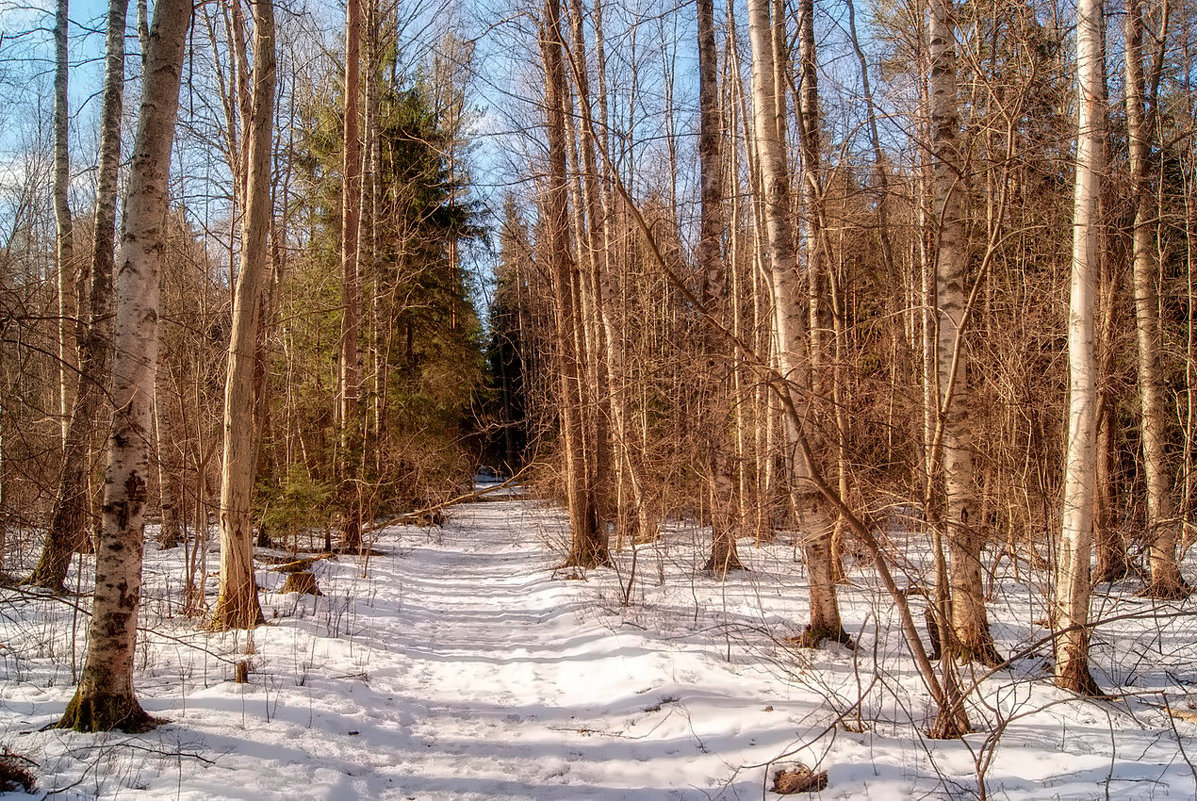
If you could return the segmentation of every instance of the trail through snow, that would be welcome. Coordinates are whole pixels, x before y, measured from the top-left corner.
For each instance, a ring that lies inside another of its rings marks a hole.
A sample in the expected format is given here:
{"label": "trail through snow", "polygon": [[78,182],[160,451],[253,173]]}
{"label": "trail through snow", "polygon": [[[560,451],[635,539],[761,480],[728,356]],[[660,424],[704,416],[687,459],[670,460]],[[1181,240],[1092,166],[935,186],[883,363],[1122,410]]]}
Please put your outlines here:
{"label": "trail through snow", "polygon": [[[621,554],[619,571],[593,571],[581,581],[554,569],[565,528],[561,512],[535,502],[503,501],[455,506],[444,529],[391,529],[382,534],[365,570],[356,557],[316,563],[322,598],[277,594],[283,575],[262,569],[263,605],[271,624],[247,635],[203,633],[172,607],[182,560],[178,552],[147,552],[147,627],[140,646],[138,684],[146,709],[173,722],[143,737],[38,730],[56,719],[70,695],[70,609],[45,598],[12,598],[3,624],[5,681],[0,687],[0,743],[39,761],[43,790],[67,788],[57,798],[248,799],[421,799],[537,799],[777,799],[766,790],[772,761],[787,754],[831,774],[822,798],[976,797],[975,753],[983,753],[993,719],[966,742],[929,743],[917,733],[928,711],[889,617],[893,611],[864,577],[845,596],[846,619],[863,644],[856,654],[838,645],[812,652],[789,649],[779,640],[800,630],[807,591],[787,543],[743,551],[753,570],[719,583],[693,572],[705,543],[699,530],[675,528],[660,543],[640,548],[630,606],[619,604],[633,568],[631,552]],[[1028,713],[1002,740],[986,783],[993,798],[1192,798],[1197,778],[1179,748],[1197,728],[1181,721],[1177,732],[1148,708],[1073,701],[1033,711],[1063,698],[1031,670],[1024,676],[1008,675],[989,701],[1004,715]],[[1007,627],[1005,648],[1038,635],[1028,620],[1022,629]],[[250,683],[231,683],[234,662],[251,662]],[[853,726],[852,703],[864,689],[863,726]],[[1192,655],[1179,654],[1174,666],[1193,679]]]}

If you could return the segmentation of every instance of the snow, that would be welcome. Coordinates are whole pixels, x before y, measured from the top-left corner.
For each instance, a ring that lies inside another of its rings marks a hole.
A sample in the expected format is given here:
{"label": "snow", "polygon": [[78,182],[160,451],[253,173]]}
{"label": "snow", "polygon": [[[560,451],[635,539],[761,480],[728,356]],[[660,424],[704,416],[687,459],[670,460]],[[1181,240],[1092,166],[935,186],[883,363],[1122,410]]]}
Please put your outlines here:
{"label": "snow", "polygon": [[[258,574],[268,624],[251,633],[205,633],[177,610],[183,551],[147,551],[145,612],[136,665],[138,691],[146,710],[171,722],[146,735],[87,735],[50,729],[72,693],[72,648],[81,666],[86,619],[66,602],[7,589],[0,604],[0,744],[38,762],[39,790],[63,799],[543,799],[778,799],[767,790],[774,769],[799,762],[830,774],[825,799],[977,798],[981,764],[987,797],[1009,799],[1190,799],[1197,793],[1197,724],[1168,716],[1165,704],[1188,710],[1197,682],[1197,622],[1193,603],[1152,605],[1121,589],[1094,600],[1101,616],[1127,615],[1098,630],[1093,658],[1099,682],[1127,693],[1117,700],[1081,700],[1051,687],[1043,651],[981,681],[969,714],[977,731],[958,742],[926,740],[932,710],[899,636],[893,609],[865,566],[857,566],[842,593],[845,621],[860,646],[794,650],[784,639],[800,632],[806,609],[805,576],[787,540],[740,551],[752,570],[718,582],[698,572],[707,536],[694,526],[670,525],[658,542],[619,552],[617,569],[580,573],[555,569],[566,526],[562,512],[534,501],[506,500],[453,506],[444,529],[395,528],[382,531],[367,565],[354,556],[315,563],[323,597],[276,594],[285,576],[263,569]],[[992,613],[1001,651],[1014,652],[1044,637],[1041,578],[1022,567],[1020,577],[998,575]],[[248,685],[231,682],[236,661],[252,663]]]}

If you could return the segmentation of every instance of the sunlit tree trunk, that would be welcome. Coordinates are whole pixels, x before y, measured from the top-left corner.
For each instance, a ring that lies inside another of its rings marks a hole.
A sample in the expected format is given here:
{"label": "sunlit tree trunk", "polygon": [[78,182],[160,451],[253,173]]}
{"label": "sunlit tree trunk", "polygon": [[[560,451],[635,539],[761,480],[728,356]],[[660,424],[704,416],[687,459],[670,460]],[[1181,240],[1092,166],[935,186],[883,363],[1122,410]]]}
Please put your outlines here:
{"label": "sunlit tree trunk", "polygon": [[137,132],[134,142],[114,284],[115,301],[114,350],[111,390],[115,411],[108,447],[101,534],[96,549],[96,576],[86,662],[75,693],[58,725],[85,731],[143,731],[157,723],[142,710],[133,690],[133,663],[144,541],[143,513],[148,494],[149,458],[158,341],[159,266],[164,246],[170,155],[176,118],[184,45],[192,14],[191,0],[159,0],[155,7]]}
{"label": "sunlit tree trunk", "polygon": [[1167,413],[1165,405],[1165,386],[1162,372],[1159,300],[1156,283],[1158,269],[1153,233],[1155,209],[1149,192],[1145,173],[1149,154],[1149,130],[1144,117],[1144,76],[1142,60],[1143,23],[1140,0],[1126,0],[1124,22],[1125,62],[1125,98],[1130,186],[1135,212],[1132,241],[1132,262],[1135,308],[1143,466],[1147,495],[1150,583],[1143,593],[1151,597],[1177,599],[1187,596],[1191,590],[1180,574],[1176,557],[1179,523],[1176,516],[1172,480],[1166,461]]}
{"label": "sunlit tree trunk", "polygon": [[545,0],[541,45],[545,69],[548,152],[548,182],[541,212],[546,215],[543,257],[549,260],[555,301],[560,418],[560,434],[565,460],[565,480],[571,530],[571,542],[565,565],[583,567],[594,567],[610,563],[606,534],[600,527],[584,447],[584,419],[582,413],[582,368],[579,362],[580,321],[576,295],[579,275],[571,251],[569,235],[567,144],[565,129],[566,86],[559,0]]}
{"label": "sunlit tree trunk", "polygon": [[705,309],[712,319],[706,326],[706,354],[705,396],[707,477],[711,498],[712,550],[705,568],[717,574],[743,568],[736,549],[736,541],[741,532],[732,459],[730,392],[733,353],[723,332],[715,329],[715,323],[726,331],[730,326],[727,280],[721,241],[724,225],[723,130],[718,83],[718,54],[715,38],[713,0],[697,0],[700,120],[699,121],[699,148],[701,192],[701,219],[697,258],[703,280]]}
{"label": "sunlit tree trunk", "polygon": [[253,564],[253,487],[257,471],[257,426],[255,422],[255,375],[263,292],[270,275],[268,240],[272,211],[270,194],[275,83],[275,50],[273,6],[271,0],[257,0],[252,4],[254,21],[252,91],[248,138],[246,205],[242,223],[242,244],[233,312],[226,381],[224,413],[224,457],[222,462],[220,515],[221,551],[219,593],[212,620],[214,629],[252,628],[264,620],[258,599]]}
{"label": "sunlit tree trunk", "polygon": [[957,91],[954,5],[951,0],[933,0],[929,32],[931,137],[935,229],[937,234],[935,281],[937,315],[936,370],[939,439],[937,459],[933,440],[932,464],[940,462],[946,507],[942,522],[946,527],[949,561],[951,643],[942,643],[964,659],[996,664],[1001,661],[994,648],[987,621],[980,559],[984,539],[980,530],[972,452],[973,403],[962,328],[966,302],[965,282],[968,260],[964,213],[966,182],[959,146],[960,118]]}
{"label": "sunlit tree trunk", "polygon": [[[763,184],[763,198],[768,268],[771,279],[774,305],[773,320],[778,362],[791,402],[799,409],[805,408],[808,385],[804,303],[806,296],[797,280],[795,246],[790,210],[789,178],[780,121],[784,107],[779,105],[775,68],[774,39],[785,40],[783,16],[770,20],[769,0],[749,0],[749,36],[752,52],[753,131]],[[811,646],[825,639],[847,641],[840,619],[835,581],[831,565],[831,538],[835,524],[811,480],[811,466],[803,451],[795,447],[802,434],[794,428],[801,423],[792,415],[786,415],[788,456],[792,502],[797,518],[810,582],[811,616],[805,638]]]}
{"label": "sunlit tree trunk", "polygon": [[1062,528],[1057,554],[1053,625],[1055,633],[1055,676],[1058,686],[1090,695],[1100,692],[1088,668],[1089,630],[1090,566],[1096,474],[1096,418],[1095,307],[1099,238],[1096,218],[1101,175],[1105,168],[1104,144],[1105,114],[1102,91],[1104,22],[1101,0],[1079,0],[1077,11],[1077,63],[1079,90],[1070,304],[1068,322],[1070,382]]}
{"label": "sunlit tree trunk", "polygon": [[69,0],[58,0],[56,4],[54,36],[55,57],[53,129],[54,147],[54,171],[53,192],[56,230],[59,321],[58,332],[59,382],[59,419],[63,446],[67,444],[73,396],[77,382],[78,344],[82,337],[82,326],[78,324],[77,280],[75,274],[73,224],[69,201],[70,180],[68,83],[69,79],[68,50]]}
{"label": "sunlit tree trunk", "polygon": [[806,256],[808,283],[808,332],[810,344],[811,390],[816,398],[823,399],[829,388],[827,364],[827,337],[829,326],[827,311],[828,260],[824,245],[822,225],[823,211],[817,57],[814,27],[814,0],[798,0],[799,83],[797,89],[798,137],[802,160],[802,238]]}
{"label": "sunlit tree trunk", "polygon": [[88,511],[88,471],[91,443],[107,391],[112,342],[111,298],[114,269],[113,247],[117,204],[117,182],[121,156],[121,126],[124,80],[124,37],[127,13],[127,0],[113,0],[108,7],[106,38],[105,78],[101,107],[100,146],[90,264],[90,273],[78,278],[90,282],[87,306],[88,322],[81,345],[80,358],[88,367],[85,379],[79,383],[71,414],[55,500],[40,559],[27,583],[57,591],[62,591],[72,552],[85,540]]}
{"label": "sunlit tree trunk", "polygon": [[595,151],[603,143],[595,130],[594,112],[581,0],[571,0],[569,17],[572,34],[572,72],[577,89],[577,102],[583,135],[579,137],[578,148],[580,159],[580,209],[585,211],[586,226],[577,232],[583,249],[584,277],[583,285],[590,299],[587,325],[592,348],[587,360],[595,401],[590,405],[594,443],[592,458],[596,501],[602,526],[624,518],[624,512],[616,508],[619,499],[614,489],[614,467],[620,455],[615,426],[623,417],[623,408],[615,409],[622,400],[614,397],[615,378],[612,374],[618,360],[610,358],[615,351],[608,341],[612,333],[608,306],[612,293],[604,290],[607,243],[607,212],[599,182],[599,172]]}
{"label": "sunlit tree trunk", "polygon": [[1098,201],[1098,219],[1103,222],[1100,238],[1101,245],[1100,276],[1096,302],[1098,322],[1098,330],[1096,347],[1099,382],[1098,386],[1097,423],[1098,436],[1094,519],[1095,561],[1094,584],[1124,579],[1130,568],[1126,543],[1119,528],[1117,483],[1115,477],[1119,431],[1117,417],[1117,398],[1111,377],[1115,374],[1118,324],[1118,307],[1117,298],[1122,274],[1108,245],[1109,230],[1104,223],[1108,218],[1105,195]]}

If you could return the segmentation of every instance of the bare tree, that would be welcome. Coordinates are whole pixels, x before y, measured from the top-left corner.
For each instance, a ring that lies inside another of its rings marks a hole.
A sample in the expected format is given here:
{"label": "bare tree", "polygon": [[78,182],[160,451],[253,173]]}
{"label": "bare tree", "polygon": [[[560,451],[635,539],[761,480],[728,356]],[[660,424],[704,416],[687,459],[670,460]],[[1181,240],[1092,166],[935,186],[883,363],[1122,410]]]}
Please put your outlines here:
{"label": "bare tree", "polygon": [[565,116],[567,88],[565,75],[560,0],[545,0],[540,42],[544,64],[549,167],[542,212],[545,216],[543,258],[548,259],[555,301],[556,355],[559,391],[561,441],[565,457],[565,483],[570,515],[571,543],[565,564],[583,568],[610,564],[606,533],[600,526],[585,444],[582,393],[583,368],[580,362],[581,320],[577,302],[578,268],[571,254],[569,223],[569,194]]}
{"label": "bare tree", "polygon": [[213,617],[214,628],[250,628],[263,622],[253,570],[253,487],[257,469],[258,427],[255,420],[255,374],[259,355],[257,346],[262,313],[262,296],[269,274],[268,238],[272,214],[271,181],[275,71],[274,18],[272,0],[255,0],[252,5],[254,22],[252,83],[252,108],[247,136],[249,141],[245,213],[243,217],[241,258],[235,295],[224,404],[224,455],[221,479],[221,560],[219,594]]}
{"label": "bare tree", "polygon": [[[1132,269],[1135,310],[1143,468],[1147,492],[1147,525],[1149,545],[1150,582],[1143,594],[1156,598],[1177,599],[1185,597],[1192,591],[1180,574],[1176,556],[1179,529],[1174,500],[1171,474],[1166,464],[1165,450],[1167,419],[1164,382],[1161,365],[1162,353],[1159,314],[1159,296],[1156,286],[1158,267],[1153,232],[1156,214],[1148,188],[1146,173],[1151,133],[1144,112],[1143,23],[1140,0],[1126,0],[1124,21],[1125,75],[1124,89],[1128,140],[1128,162],[1131,196],[1134,207],[1132,238]],[[1166,3],[1161,13],[1168,14]]]}
{"label": "bare tree", "polygon": [[57,0],[54,26],[55,60],[53,129],[54,143],[54,185],[53,189],[57,246],[57,267],[59,314],[58,339],[59,374],[59,409],[61,433],[64,450],[68,439],[70,414],[79,361],[77,347],[81,336],[76,321],[79,310],[76,295],[73,224],[69,201],[70,182],[68,85],[69,81],[68,46],[69,0]]}
{"label": "bare tree", "polygon": [[[781,128],[785,104],[780,102],[775,70],[777,40],[785,40],[783,15],[776,15],[770,20],[769,0],[748,1],[749,31],[752,57],[753,135],[761,170],[767,257],[774,303],[773,322],[778,364],[793,406],[805,409],[808,389],[803,302],[805,295],[797,281],[794,229],[790,217],[790,180]],[[816,486],[811,481],[810,454],[796,445],[804,435],[795,428],[802,423],[797,415],[786,415],[791,498],[803,542],[803,549],[810,578],[811,616],[804,639],[812,646],[825,639],[848,641],[840,619],[834,573],[831,562],[831,541],[834,523]]]}
{"label": "bare tree", "polygon": [[946,623],[943,647],[964,659],[996,664],[1000,662],[989,633],[980,560],[983,543],[977,506],[972,450],[972,399],[964,336],[967,295],[965,288],[968,259],[965,223],[966,174],[959,146],[960,120],[956,73],[955,9],[952,0],[933,0],[929,28],[931,153],[933,176],[933,214],[937,239],[934,276],[936,303],[935,371],[929,378],[935,379],[935,434],[927,446],[930,450],[928,486],[935,487],[941,466],[945,507],[944,519],[950,556],[949,573],[950,592],[940,613]]}
{"label": "bare tree", "polygon": [[96,551],[96,577],[86,662],[75,693],[58,725],[85,731],[144,731],[157,723],[140,706],[133,689],[133,661],[144,542],[144,509],[148,494],[150,442],[157,361],[158,273],[163,246],[171,145],[173,141],[185,41],[193,11],[192,0],[160,0],[155,7],[137,133],[135,137],[114,284],[115,300],[114,353],[111,388],[115,411],[107,452],[102,527]]}
{"label": "bare tree", "polygon": [[358,260],[362,193],[358,95],[360,65],[361,0],[346,0],[342,198],[341,258],[341,289],[342,317],[340,347],[340,459],[343,499],[345,506],[342,547],[353,551],[361,547],[361,489],[359,485],[361,453],[360,398],[362,378],[359,342],[361,319],[361,284]]}
{"label": "bare tree", "polygon": [[1087,666],[1090,635],[1088,624],[1093,513],[1096,488],[1096,424],[1095,295],[1098,267],[1099,232],[1096,216],[1101,177],[1106,163],[1104,150],[1105,110],[1102,100],[1104,20],[1101,0],[1079,0],[1077,11],[1077,66],[1079,90],[1070,304],[1068,326],[1070,381],[1068,415],[1068,443],[1065,470],[1062,528],[1057,554],[1054,614],[1056,683],[1061,687],[1086,694],[1100,694]]}
{"label": "bare tree", "polygon": [[121,126],[124,80],[124,39],[128,0],[111,0],[108,11],[106,37],[105,75],[101,111],[101,137],[89,274],[80,275],[79,282],[90,280],[87,307],[88,322],[81,345],[81,361],[88,366],[86,376],[79,384],[71,413],[51,518],[38,564],[27,581],[31,584],[56,591],[62,591],[72,553],[84,540],[89,499],[87,491],[91,443],[106,392],[112,343],[111,295],[115,265],[113,249],[117,201],[117,183],[121,152]]}
{"label": "bare tree", "polygon": [[[699,149],[702,208],[697,258],[703,281],[703,298],[708,314],[725,329],[729,329],[726,268],[721,241],[724,225],[723,130],[718,81],[718,57],[715,38],[713,0],[697,0],[699,76]],[[719,574],[743,568],[736,549],[736,541],[742,530],[732,466],[733,450],[730,409],[731,371],[734,355],[725,336],[708,323],[705,344],[707,355],[705,383],[708,421],[707,466],[711,499],[712,547],[706,569]]]}

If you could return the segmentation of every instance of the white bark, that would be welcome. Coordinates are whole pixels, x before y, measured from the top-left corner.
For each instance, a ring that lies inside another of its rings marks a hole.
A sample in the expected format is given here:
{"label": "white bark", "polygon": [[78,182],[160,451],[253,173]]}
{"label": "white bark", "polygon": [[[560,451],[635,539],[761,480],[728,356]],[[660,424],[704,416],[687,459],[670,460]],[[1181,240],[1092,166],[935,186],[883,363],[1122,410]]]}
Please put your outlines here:
{"label": "white bark", "polygon": [[96,550],[96,577],[87,658],[77,690],[59,725],[86,730],[144,730],[156,723],[140,707],[133,691],[132,672],[144,542],[143,511],[146,502],[158,342],[159,267],[164,245],[170,157],[176,118],[184,45],[192,14],[192,0],[159,0],[154,13],[137,134],[134,143],[114,284],[115,304],[114,353],[111,389],[115,410],[105,472],[102,530]]}
{"label": "white bark", "polygon": [[[778,362],[789,396],[796,409],[804,409],[808,383],[806,359],[805,294],[797,279],[794,231],[791,217],[789,175],[782,136],[784,104],[780,103],[777,90],[775,40],[785,40],[783,18],[770,20],[769,0],[748,0],[749,36],[752,53],[753,137],[758,152],[762,179],[766,248],[774,304],[773,323]],[[812,644],[822,638],[844,639],[831,564],[831,539],[834,523],[824,507],[819,493],[811,481],[811,466],[804,452],[795,446],[801,437],[794,416],[786,415],[787,443],[790,456],[793,504],[804,542],[804,552],[810,577],[811,620],[808,628]]]}
{"label": "white bark", "polygon": [[942,643],[945,649],[957,651],[966,661],[976,659],[993,665],[999,662],[988,628],[980,560],[983,543],[976,506],[974,469],[972,458],[972,401],[962,329],[966,304],[965,282],[968,262],[964,209],[966,184],[959,144],[960,118],[957,88],[954,8],[952,0],[933,0],[929,30],[930,88],[934,214],[938,235],[935,281],[937,316],[936,369],[938,425],[942,432],[936,458],[934,442],[931,465],[941,465],[946,506],[944,518],[950,556],[950,642]]}
{"label": "white bark", "polygon": [[53,127],[54,149],[54,179],[53,194],[56,226],[58,298],[59,304],[58,346],[59,364],[59,411],[62,442],[65,450],[68,439],[69,423],[78,366],[78,327],[76,322],[78,310],[73,241],[73,223],[69,203],[70,170],[68,129],[69,119],[68,96],[68,23],[69,0],[57,0],[54,35],[55,45],[55,66]]}
{"label": "white bark", "polygon": [[1077,12],[1077,55],[1079,91],[1070,305],[1068,323],[1070,379],[1067,447],[1062,528],[1057,555],[1055,605],[1055,673],[1057,685],[1079,692],[1098,692],[1088,668],[1090,572],[1094,501],[1096,489],[1096,427],[1097,383],[1095,349],[1095,302],[1099,243],[1097,217],[1100,176],[1105,166],[1102,44],[1104,33],[1102,0],[1079,0]]}
{"label": "white bark", "polygon": [[80,359],[88,368],[85,380],[79,383],[71,410],[55,502],[39,562],[26,583],[61,592],[73,551],[83,542],[88,501],[86,476],[92,438],[106,393],[112,334],[111,300],[114,265],[113,243],[115,230],[117,183],[121,152],[121,127],[124,79],[124,37],[128,0],[116,0],[109,5],[106,38],[105,75],[101,113],[101,135],[90,267],[88,273],[78,276],[79,283],[91,282],[86,299],[88,322],[80,342]]}

